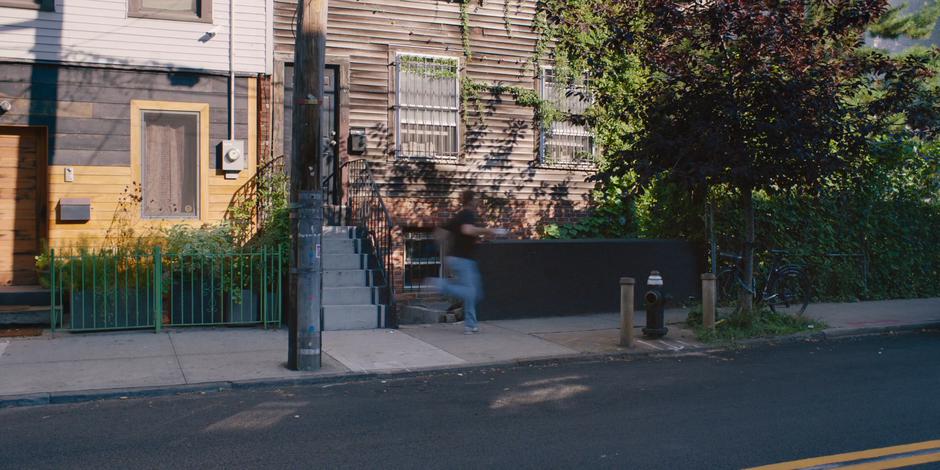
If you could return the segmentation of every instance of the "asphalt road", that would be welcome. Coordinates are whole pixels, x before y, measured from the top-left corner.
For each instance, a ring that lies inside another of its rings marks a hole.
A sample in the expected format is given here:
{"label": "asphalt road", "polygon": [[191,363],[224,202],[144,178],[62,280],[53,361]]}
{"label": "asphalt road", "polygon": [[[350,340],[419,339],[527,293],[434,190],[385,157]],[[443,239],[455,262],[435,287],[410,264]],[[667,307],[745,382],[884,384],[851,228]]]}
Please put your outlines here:
{"label": "asphalt road", "polygon": [[940,438],[940,333],[927,333],[793,344],[714,354],[657,359],[615,360],[479,370],[391,380],[270,389],[0,410],[0,468],[30,469],[39,468],[449,468],[738,468]]}

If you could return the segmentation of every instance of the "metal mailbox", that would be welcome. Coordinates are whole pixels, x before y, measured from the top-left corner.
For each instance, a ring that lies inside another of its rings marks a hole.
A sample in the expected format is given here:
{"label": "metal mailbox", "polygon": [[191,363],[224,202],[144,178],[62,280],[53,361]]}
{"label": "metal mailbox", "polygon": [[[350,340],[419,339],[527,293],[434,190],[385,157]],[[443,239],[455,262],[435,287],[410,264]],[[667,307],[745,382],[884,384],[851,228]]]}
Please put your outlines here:
{"label": "metal mailbox", "polygon": [[89,198],[63,198],[59,200],[59,220],[65,222],[86,222],[90,220],[91,202]]}

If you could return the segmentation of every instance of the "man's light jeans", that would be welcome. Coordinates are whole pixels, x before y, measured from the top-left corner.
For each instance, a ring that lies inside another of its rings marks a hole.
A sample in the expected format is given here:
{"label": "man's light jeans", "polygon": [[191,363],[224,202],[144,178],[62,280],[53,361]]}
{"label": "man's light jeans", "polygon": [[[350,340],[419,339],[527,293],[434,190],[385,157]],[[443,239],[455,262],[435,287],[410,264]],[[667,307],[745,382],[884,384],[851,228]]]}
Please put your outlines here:
{"label": "man's light jeans", "polygon": [[436,287],[443,293],[463,300],[464,310],[465,328],[473,329],[478,327],[476,312],[476,305],[482,298],[482,284],[477,262],[463,258],[448,256],[446,260],[447,265],[457,278],[452,280],[444,278],[436,279]]}

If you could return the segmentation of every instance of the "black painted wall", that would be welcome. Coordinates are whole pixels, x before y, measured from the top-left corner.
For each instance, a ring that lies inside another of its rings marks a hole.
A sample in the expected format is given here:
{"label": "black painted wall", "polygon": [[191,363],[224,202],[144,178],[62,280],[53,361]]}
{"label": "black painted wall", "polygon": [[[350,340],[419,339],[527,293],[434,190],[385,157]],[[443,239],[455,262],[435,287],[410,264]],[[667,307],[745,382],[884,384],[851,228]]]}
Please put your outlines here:
{"label": "black painted wall", "polygon": [[[145,100],[208,103],[210,107],[210,149],[213,153],[219,141],[228,138],[229,92],[228,77],[187,72],[159,72],[42,64],[0,63],[0,99],[12,100],[14,108],[10,113],[0,114],[0,124],[45,126],[50,129],[49,163],[59,165],[128,166],[130,161],[130,100]],[[236,78],[236,129],[239,139],[247,139],[247,78]],[[216,154],[211,153],[210,167],[216,167]]]}
{"label": "black painted wall", "polygon": [[636,296],[638,309],[646,286],[646,280],[651,270],[659,270],[664,278],[666,292],[672,295],[676,302],[685,302],[691,297],[700,298],[700,257],[689,243],[682,241],[660,240],[527,240],[523,241],[493,241],[482,244],[477,251],[484,287],[484,298],[479,307],[480,320],[486,320],[619,312],[620,295],[619,278],[634,277],[637,283]]}

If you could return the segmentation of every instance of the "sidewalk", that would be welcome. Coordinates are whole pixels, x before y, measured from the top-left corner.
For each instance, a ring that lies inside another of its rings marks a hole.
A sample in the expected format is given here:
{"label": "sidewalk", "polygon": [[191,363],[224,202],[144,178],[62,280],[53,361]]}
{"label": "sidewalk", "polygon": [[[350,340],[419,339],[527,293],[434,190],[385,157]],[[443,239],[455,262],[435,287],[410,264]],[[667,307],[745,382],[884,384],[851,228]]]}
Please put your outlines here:
{"label": "sidewalk", "polygon": [[[22,403],[44,403],[138,394],[143,391],[166,393],[176,390],[216,389],[258,383],[326,380],[370,375],[466,367],[550,358],[616,354],[672,353],[702,349],[690,331],[681,328],[686,310],[669,310],[666,317],[671,329],[666,337],[657,341],[639,338],[636,348],[629,350],[617,346],[619,335],[619,315],[606,314],[481,322],[481,334],[464,335],[462,324],[442,324],[403,326],[398,330],[337,331],[324,333],[323,369],[316,372],[297,372],[286,370],[287,329],[269,330],[249,328],[187,329],[167,330],[158,334],[148,331],[82,334],[59,333],[35,338],[0,339],[0,406]],[[824,333],[833,336],[940,324],[940,298],[894,301],[811,305],[807,313],[831,326]],[[646,323],[641,311],[634,320],[637,325]],[[13,396],[32,395],[16,401]]]}

